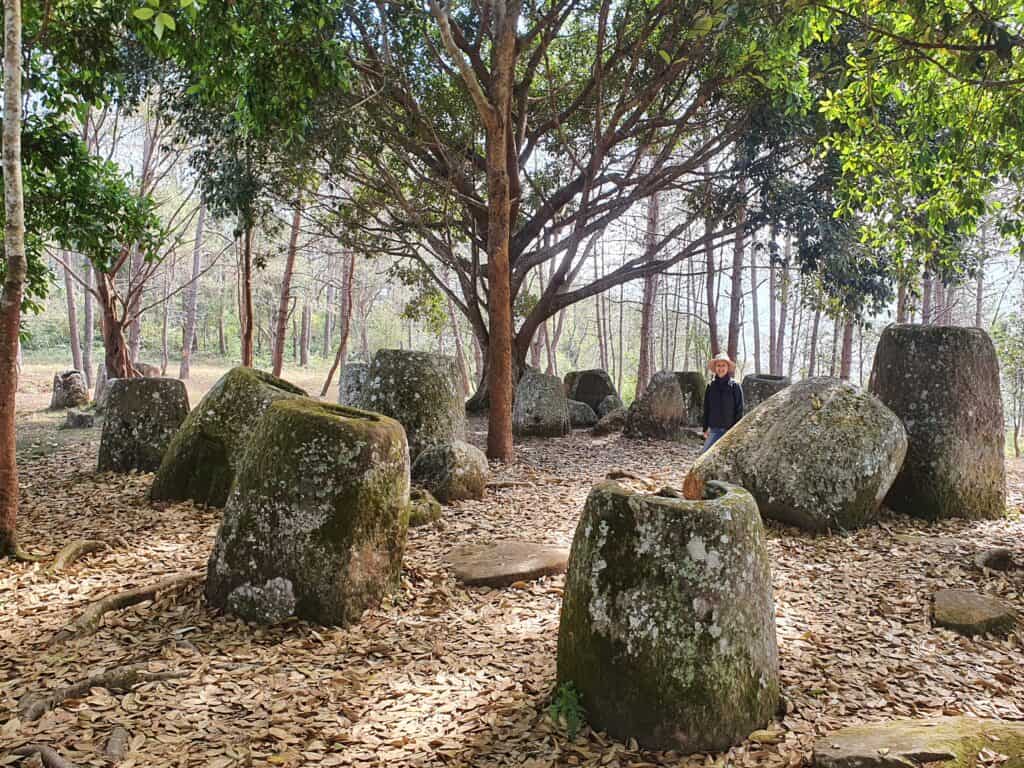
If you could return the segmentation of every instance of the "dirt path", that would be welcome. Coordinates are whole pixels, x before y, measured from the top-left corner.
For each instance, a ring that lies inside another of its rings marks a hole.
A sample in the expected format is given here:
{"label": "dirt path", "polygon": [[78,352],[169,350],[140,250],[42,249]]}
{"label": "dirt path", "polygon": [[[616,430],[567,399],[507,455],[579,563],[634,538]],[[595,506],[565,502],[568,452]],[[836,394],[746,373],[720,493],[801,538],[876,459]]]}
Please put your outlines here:
{"label": "dirt path", "polygon": [[[49,743],[78,765],[108,766],[103,749],[115,725],[129,730],[131,750],[119,766],[389,766],[706,765],[705,758],[646,753],[585,730],[572,742],[546,714],[552,683],[562,578],[540,580],[521,590],[468,590],[456,585],[443,561],[453,544],[515,537],[568,544],[589,487],[612,469],[629,470],[655,486],[678,483],[696,445],[591,438],[587,433],[520,444],[517,465],[496,472],[510,487],[489,491],[484,500],[450,506],[443,527],[410,532],[403,588],[390,602],[345,631],[295,622],[263,631],[206,610],[199,585],[108,616],[96,636],[48,649],[52,636],[99,596],[184,572],[203,572],[220,513],[186,504],[152,506],[145,497],[152,476],[95,474],[98,432],[82,432],[23,458],[24,506],[21,521],[23,544],[49,556],[73,538],[103,538],[112,548],[86,557],[58,576],[47,576],[39,565],[4,564],[0,573],[0,707],[0,751],[31,741]],[[785,713],[777,724],[782,742],[767,747],[749,743],[711,759],[739,765],[800,765],[816,736],[840,725],[898,717],[964,713],[1024,721],[1024,636],[1020,630],[1006,641],[972,640],[929,627],[927,606],[932,590],[950,584],[998,594],[1024,610],[1024,574],[986,575],[971,566],[971,555],[979,546],[1009,546],[1024,561],[1024,523],[1020,518],[1022,469],[1014,464],[1010,474],[1015,519],[999,523],[952,523],[928,527],[902,517],[848,536],[812,538],[770,525]],[[180,679],[144,683],[128,694],[96,689],[28,723],[13,715],[22,696],[79,680],[96,669],[128,663],[187,673]],[[474,420],[470,438],[480,443],[484,424]],[[43,443],[54,424],[37,428]]]}

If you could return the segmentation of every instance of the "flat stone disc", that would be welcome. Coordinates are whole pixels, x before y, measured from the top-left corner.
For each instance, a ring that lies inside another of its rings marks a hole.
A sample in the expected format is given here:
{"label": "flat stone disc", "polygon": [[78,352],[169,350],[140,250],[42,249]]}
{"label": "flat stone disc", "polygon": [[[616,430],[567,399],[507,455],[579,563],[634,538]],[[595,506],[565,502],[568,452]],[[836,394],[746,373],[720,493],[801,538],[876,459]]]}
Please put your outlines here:
{"label": "flat stone disc", "polygon": [[540,543],[520,541],[504,541],[487,545],[469,544],[454,548],[448,555],[448,561],[452,566],[458,581],[468,586],[506,587],[518,581],[530,581],[541,577],[565,572],[569,553],[568,549]]}

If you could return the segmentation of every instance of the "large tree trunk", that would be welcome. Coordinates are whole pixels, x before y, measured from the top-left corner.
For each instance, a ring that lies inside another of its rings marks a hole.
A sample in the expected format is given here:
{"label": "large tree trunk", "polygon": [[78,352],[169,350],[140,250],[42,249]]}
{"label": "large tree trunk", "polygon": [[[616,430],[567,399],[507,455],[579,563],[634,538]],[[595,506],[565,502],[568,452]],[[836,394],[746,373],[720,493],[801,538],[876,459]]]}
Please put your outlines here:
{"label": "large tree trunk", "polygon": [[70,270],[67,265],[70,261],[70,256],[66,251],[63,255],[64,269],[63,267],[69,330],[69,335],[73,366],[77,371],[82,371],[84,366],[79,339],[78,325],[74,286]]}
{"label": "large tree trunk", "polygon": [[[644,392],[653,373],[654,345],[654,323],[655,307],[657,296],[658,274],[650,274],[644,280],[644,284],[641,311],[641,321],[636,388],[636,397],[639,398]],[[658,195],[654,194],[649,198],[647,212],[647,229],[645,237],[645,251],[653,252],[657,244],[660,209]]]}
{"label": "large tree trunk", "polygon": [[896,322],[902,324],[907,322],[908,308],[908,293],[906,283],[901,279],[898,284]]}
{"label": "large tree trunk", "polygon": [[355,265],[355,251],[349,253],[348,264],[343,264],[341,310],[339,320],[339,344],[333,363],[320,393],[321,397],[326,396],[331,384],[334,373],[339,367],[343,367],[347,356],[348,343],[350,335],[351,319],[353,307],[353,285]]}
{"label": "large tree trunk", "polygon": [[762,373],[761,361],[760,326],[758,302],[757,253],[756,248],[752,248],[750,261],[751,269],[751,300],[755,373]]}
{"label": "large tree trunk", "polygon": [[283,367],[284,352],[288,318],[291,299],[291,285],[296,257],[301,220],[301,204],[297,203],[294,211],[279,300],[275,320],[274,344],[272,355],[272,370],[274,376],[280,377]]}
{"label": "large tree trunk", "polygon": [[125,336],[125,325],[122,318],[118,313],[114,293],[111,286],[111,276],[97,272],[97,290],[101,313],[101,325],[104,342],[106,372],[108,381],[115,378],[129,378],[133,373],[128,346]]}
{"label": "large tree trunk", "polygon": [[731,279],[730,310],[727,343],[727,352],[731,360],[736,361],[738,357],[740,330],[740,315],[742,294],[744,258],[744,229],[746,218],[746,179],[740,178],[737,189],[740,199],[737,206],[736,217],[737,230],[735,237]]}
{"label": "large tree trunk", "polygon": [[253,367],[254,361],[254,317],[252,295],[252,251],[253,231],[252,227],[246,227],[242,235],[242,262],[240,294],[240,315],[241,365],[248,367]]}
{"label": "large tree trunk", "polygon": [[196,333],[200,275],[202,270],[202,244],[206,211],[204,201],[201,199],[198,213],[193,251],[193,258],[191,280],[187,290],[184,328],[179,376],[180,379],[188,379],[190,375],[190,360]]}
{"label": "large tree trunk", "polygon": [[2,135],[5,221],[4,252],[6,271],[0,299],[0,556],[16,555],[18,551],[16,528],[19,499],[18,473],[15,458],[15,400],[18,382],[18,353],[21,307],[27,279],[21,158],[22,91],[21,86],[22,35],[21,0],[4,0],[4,95]]}
{"label": "large tree trunk", "polygon": [[94,330],[93,283],[94,282],[92,265],[88,258],[83,258],[83,279],[85,284],[83,288],[84,312],[84,321],[82,355],[82,362],[88,388],[92,388],[94,384],[94,371],[92,357]]}

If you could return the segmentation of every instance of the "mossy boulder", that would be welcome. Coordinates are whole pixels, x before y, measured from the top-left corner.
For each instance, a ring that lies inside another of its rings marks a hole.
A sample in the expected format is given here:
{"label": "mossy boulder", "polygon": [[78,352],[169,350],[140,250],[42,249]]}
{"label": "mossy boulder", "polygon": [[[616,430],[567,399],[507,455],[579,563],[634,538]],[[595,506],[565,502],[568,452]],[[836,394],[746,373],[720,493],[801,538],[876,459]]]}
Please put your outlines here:
{"label": "mossy boulder", "polygon": [[705,481],[718,480],[739,484],[753,494],[763,515],[813,532],[857,528],[876,521],[880,505],[903,461],[907,444],[906,433],[898,418],[875,397],[847,382],[829,378],[813,378],[798,382],[765,402],[739,422],[693,464],[684,482],[687,498],[701,498]]}
{"label": "mossy boulder", "polygon": [[570,419],[570,423],[573,428],[587,428],[592,427],[598,422],[598,417],[594,410],[585,402],[569,399],[568,403]]}
{"label": "mossy boulder", "polygon": [[625,409],[624,403],[618,394],[610,394],[600,402],[595,410],[599,419],[614,411]]}
{"label": "mossy boulder", "polygon": [[990,337],[982,329],[944,326],[892,325],[882,331],[870,380],[870,390],[902,419],[908,435],[907,458],[885,501],[895,511],[930,520],[953,518],[996,519],[1005,515],[1004,425],[998,360]]}
{"label": "mossy boulder", "polygon": [[428,490],[421,488],[413,488],[410,493],[410,504],[408,516],[408,527],[418,527],[434,523],[440,520],[442,516],[442,505]]}
{"label": "mossy boulder", "polygon": [[923,719],[906,719],[847,727],[827,734],[814,745],[813,764],[816,768],[915,768],[926,764],[935,768],[973,768],[982,764],[978,756],[986,752],[1005,756],[1008,760],[999,762],[1000,768],[1024,768],[1024,723],[1008,722],[964,716]]}
{"label": "mossy boulder", "polygon": [[752,496],[739,487],[709,482],[705,499],[696,501],[633,493],[610,481],[595,486],[588,498],[573,540],[565,586],[558,639],[557,674],[559,683],[574,683],[592,726],[618,739],[635,738],[644,748],[689,753],[725,750],[770,721],[779,700],[778,663],[770,569],[762,523]]}
{"label": "mossy boulder", "polygon": [[474,446],[462,441],[454,441],[443,445],[431,446],[420,453],[412,467],[412,481],[430,491],[437,499],[446,504],[457,500],[482,498],[490,475],[489,463],[483,452]]}
{"label": "mossy boulder", "polygon": [[458,376],[455,360],[448,356],[424,352],[389,349],[383,349],[376,354],[370,366],[359,402],[360,408],[382,414],[398,421],[405,428],[411,456],[414,460],[425,447],[463,439],[465,430],[465,405],[459,391]]}
{"label": "mossy boulder", "polygon": [[212,606],[224,609],[232,592],[243,585],[260,586],[280,577],[292,583],[296,616],[327,625],[344,625],[357,621],[365,609],[378,605],[385,594],[398,586],[406,534],[410,497],[408,450],[404,431],[398,422],[382,415],[304,398],[275,400],[254,426],[239,462],[234,484],[207,568],[206,597]]}
{"label": "mossy boulder", "polygon": [[603,436],[623,431],[625,427],[628,413],[625,408],[620,408],[609,412],[600,418],[592,430],[592,434],[596,436]]}
{"label": "mossy boulder", "polygon": [[75,369],[70,369],[54,375],[50,408],[54,410],[81,407],[89,404],[89,392],[83,373]]}
{"label": "mossy boulder", "polygon": [[744,377],[741,385],[743,389],[745,412],[749,413],[768,398],[790,386],[792,382],[789,377],[768,374],[754,373]]}
{"label": "mossy boulder", "polygon": [[226,503],[242,452],[250,437],[254,425],[272,403],[279,400],[306,396],[305,391],[266,372],[240,366],[229,371],[217,381],[191,413],[174,436],[159,468],[151,490],[151,498],[158,500],[178,500],[191,499],[207,505],[222,506]]}
{"label": "mossy boulder", "polygon": [[338,384],[338,401],[339,405],[358,406],[369,373],[370,365],[363,363],[346,363],[340,370]]}
{"label": "mossy boulder", "polygon": [[564,378],[564,388],[566,396],[570,399],[586,403],[593,410],[597,412],[600,404],[606,398],[613,395],[618,398],[616,389],[609,374],[605,370],[599,369],[568,372]]}
{"label": "mossy boulder", "polygon": [[131,378],[108,380],[106,395],[106,414],[103,425],[98,456],[98,470],[104,471],[128,472],[134,470],[153,472],[157,470],[173,437],[188,415],[189,407],[187,392],[182,381],[170,378]]}
{"label": "mossy boulder", "polygon": [[704,394],[706,390],[707,380],[703,372],[697,371],[676,371],[675,375],[679,383],[683,395],[684,411],[683,426],[692,427],[702,427]]}
{"label": "mossy boulder", "polygon": [[512,420],[513,432],[517,437],[535,436],[540,437],[553,437],[564,436],[571,431],[568,401],[561,381],[555,376],[545,374],[535,370],[528,370],[523,375],[516,386]]}
{"label": "mossy boulder", "polygon": [[673,439],[678,435],[684,420],[686,407],[679,381],[673,372],[662,371],[655,374],[641,397],[635,400],[629,407],[624,431],[625,436],[635,438],[648,437],[666,439]]}

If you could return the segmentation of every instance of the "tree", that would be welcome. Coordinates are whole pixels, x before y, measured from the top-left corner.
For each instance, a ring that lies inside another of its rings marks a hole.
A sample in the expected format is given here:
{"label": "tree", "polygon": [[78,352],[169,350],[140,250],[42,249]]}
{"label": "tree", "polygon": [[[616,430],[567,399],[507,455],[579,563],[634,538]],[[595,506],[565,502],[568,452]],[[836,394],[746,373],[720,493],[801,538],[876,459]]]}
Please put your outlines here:
{"label": "tree", "polygon": [[19,556],[16,527],[19,500],[18,473],[15,458],[15,402],[18,380],[17,358],[22,304],[28,281],[28,265],[25,242],[25,210],[22,181],[21,133],[22,119],[22,24],[20,0],[4,0],[4,53],[3,162],[5,227],[4,232],[4,278],[0,301],[0,556]]}

